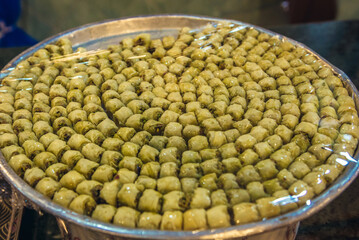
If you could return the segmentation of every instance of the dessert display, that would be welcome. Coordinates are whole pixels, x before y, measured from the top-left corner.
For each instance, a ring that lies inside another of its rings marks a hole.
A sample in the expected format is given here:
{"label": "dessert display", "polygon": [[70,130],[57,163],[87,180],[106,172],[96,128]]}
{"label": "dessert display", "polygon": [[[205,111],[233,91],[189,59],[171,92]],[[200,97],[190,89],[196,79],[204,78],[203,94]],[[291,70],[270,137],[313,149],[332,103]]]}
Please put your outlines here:
{"label": "dessert display", "polygon": [[270,35],[254,28],[225,22],[206,25],[200,29],[182,28],[177,37],[169,36],[152,40],[150,34],[144,33],[132,38],[126,38],[106,49],[89,51],[81,47],[74,50],[70,41],[64,38],[46,46],[20,62],[2,81],[0,89],[0,145],[3,156],[15,172],[28,184],[57,204],[100,221],[133,228],[169,230],[195,230],[219,228],[265,220],[296,209],[308,203],[331,185],[351,160],[358,143],[358,114],[353,100],[339,75],[307,50],[285,39]]}

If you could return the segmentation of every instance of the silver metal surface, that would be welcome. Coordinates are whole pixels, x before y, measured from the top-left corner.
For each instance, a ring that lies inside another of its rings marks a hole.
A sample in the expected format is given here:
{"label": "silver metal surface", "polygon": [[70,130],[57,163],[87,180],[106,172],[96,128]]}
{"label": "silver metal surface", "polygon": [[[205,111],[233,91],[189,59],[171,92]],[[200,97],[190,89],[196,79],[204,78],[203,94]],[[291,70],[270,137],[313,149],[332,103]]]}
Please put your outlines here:
{"label": "silver metal surface", "polygon": [[[275,231],[281,228],[288,229],[288,226],[295,226],[301,220],[308,217],[324,207],[342,192],[354,179],[359,173],[358,168],[359,166],[356,161],[350,162],[341,176],[336,180],[334,184],[317,197],[313,199],[309,205],[302,206],[298,210],[267,220],[244,225],[232,226],[227,228],[213,229],[197,231],[170,231],[148,230],[125,228],[97,221],[89,217],[75,213],[54,203],[28,185],[19,177],[14,172],[1,155],[0,162],[0,171],[9,183],[16,189],[23,194],[26,199],[42,209],[54,215],[59,218],[59,222],[65,226],[63,231],[66,231],[66,227],[73,227],[85,231],[85,228],[94,233],[101,234],[108,239],[171,239],[222,239],[237,238]],[[95,50],[99,48],[103,48],[110,44],[117,43],[125,37],[129,37],[134,36],[141,32],[149,32],[154,38],[169,35],[175,35],[177,31],[183,27],[187,26],[191,28],[199,28],[210,22],[224,21],[219,19],[179,15],[162,15],[160,16],[151,16],[112,20],[108,21],[91,24],[62,33],[47,39],[24,52],[11,61],[4,69],[5,72],[15,66],[18,62],[34,53],[35,51],[56,40],[62,37],[68,37],[73,43],[75,47],[85,47],[89,50]],[[333,66],[307,47],[293,40],[286,38],[295,45],[303,47],[307,49],[314,55],[318,56],[325,64],[333,69],[343,80],[350,93],[351,93],[358,107],[359,100],[358,95],[358,91],[354,85],[342,71]],[[253,27],[269,34],[282,38],[284,37],[262,28],[241,22],[228,20],[236,24]],[[354,159],[358,159],[358,150],[356,150]]]}

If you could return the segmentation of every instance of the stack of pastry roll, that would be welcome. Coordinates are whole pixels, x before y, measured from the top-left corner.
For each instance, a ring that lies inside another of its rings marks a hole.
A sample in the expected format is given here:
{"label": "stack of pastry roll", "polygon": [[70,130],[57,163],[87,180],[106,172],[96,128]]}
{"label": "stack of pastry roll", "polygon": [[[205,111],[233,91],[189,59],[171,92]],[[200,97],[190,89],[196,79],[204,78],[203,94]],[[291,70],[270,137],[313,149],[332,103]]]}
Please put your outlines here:
{"label": "stack of pastry roll", "polygon": [[219,228],[258,221],[286,213],[306,204],[335,181],[353,155],[358,143],[358,116],[354,102],[342,81],[332,70],[311,54],[287,41],[252,28],[238,26],[228,23],[209,25],[198,31],[183,28],[177,38],[169,36],[151,41],[150,34],[141,34],[134,38],[126,38],[104,50],[90,51],[80,48],[73,52],[70,40],[62,39],[39,50],[32,56],[21,62],[3,79],[0,89],[0,147],[5,158],[14,171],[30,185],[55,202],[80,214],[91,216],[95,219],[125,227],[168,230],[199,230],[209,228]]}

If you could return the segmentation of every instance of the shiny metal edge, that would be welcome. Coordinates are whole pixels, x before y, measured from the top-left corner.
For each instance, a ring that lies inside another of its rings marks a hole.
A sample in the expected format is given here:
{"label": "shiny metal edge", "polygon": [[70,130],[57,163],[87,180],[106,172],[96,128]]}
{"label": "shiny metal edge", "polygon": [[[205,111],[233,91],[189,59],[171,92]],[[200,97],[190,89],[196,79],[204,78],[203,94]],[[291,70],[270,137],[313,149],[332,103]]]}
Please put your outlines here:
{"label": "shiny metal edge", "polygon": [[[6,180],[24,196],[26,200],[40,207],[41,209],[65,220],[96,231],[117,236],[141,239],[147,238],[164,239],[194,239],[225,238],[241,237],[245,236],[258,234],[292,224],[310,216],[324,207],[348,187],[352,183],[359,173],[359,167],[358,163],[350,162],[339,178],[328,188],[321,194],[313,199],[309,205],[302,206],[298,210],[269,219],[262,221],[249,224],[232,226],[227,228],[214,229],[195,231],[176,231],[146,230],[120,227],[112,224],[108,224],[97,221],[87,216],[78,214],[72,211],[54,203],[27,184],[14,172],[0,153],[0,171]],[[42,47],[62,37],[70,37],[78,31],[85,31],[94,27],[118,22],[135,21],[144,21],[155,20],[159,18],[165,18],[168,20],[177,20],[194,21],[206,23],[214,22],[227,21],[237,24],[255,28],[259,30],[267,33],[287,40],[298,46],[305,48],[312,54],[316,56],[324,63],[335,71],[349,87],[350,90],[359,110],[359,93],[357,89],[345,73],[331,64],[314,51],[309,48],[305,45],[284,36],[254,25],[232,20],[188,15],[156,15],[152,16],[143,16],[110,20],[93,23],[69,30],[46,39],[17,56],[5,66],[3,70],[10,68],[17,64],[21,60],[26,58]],[[358,148],[353,157],[358,160],[359,154]]]}

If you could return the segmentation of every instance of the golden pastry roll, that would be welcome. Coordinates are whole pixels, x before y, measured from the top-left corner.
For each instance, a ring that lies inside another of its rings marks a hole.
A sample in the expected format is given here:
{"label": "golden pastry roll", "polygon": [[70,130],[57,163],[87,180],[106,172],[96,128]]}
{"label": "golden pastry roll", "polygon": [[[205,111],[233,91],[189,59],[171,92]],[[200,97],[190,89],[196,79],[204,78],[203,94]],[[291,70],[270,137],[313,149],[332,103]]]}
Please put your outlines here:
{"label": "golden pastry roll", "polygon": [[59,117],[54,120],[52,125],[54,130],[57,131],[62,128],[65,127],[72,127],[72,123],[71,122],[68,118],[64,117]]}
{"label": "golden pastry roll", "polygon": [[176,176],[178,175],[179,169],[176,163],[172,162],[168,162],[161,164],[159,175],[160,178],[168,176]]}
{"label": "golden pastry roll", "polygon": [[195,209],[201,209],[201,208],[205,209],[211,206],[211,203],[210,192],[208,189],[200,187],[199,187],[194,190],[192,198],[190,202],[190,208]]}
{"label": "golden pastry roll", "polygon": [[182,191],[185,193],[193,193],[194,189],[198,188],[199,182],[197,178],[192,178],[184,177],[180,179],[181,184],[182,188]]}
{"label": "golden pastry roll", "polygon": [[201,167],[199,163],[185,163],[187,164],[183,164],[180,168],[180,170],[179,174],[180,178],[198,178],[202,177],[202,171]]}
{"label": "golden pastry roll", "polygon": [[0,103],[0,113],[5,113],[3,114],[9,115],[11,116],[15,111],[15,110],[12,104],[8,103]]}
{"label": "golden pastry roll", "polygon": [[142,192],[144,189],[142,185],[137,185],[133,183],[125,183],[127,184],[123,184],[120,190],[117,195],[117,198],[120,205],[128,206],[131,207],[136,208],[139,200],[142,194]]}
{"label": "golden pastry roll", "polygon": [[68,165],[61,163],[54,163],[47,168],[45,172],[47,176],[52,178],[57,181],[59,181],[62,177],[64,175],[69,171],[69,169]]}
{"label": "golden pastry roll", "polygon": [[112,180],[114,176],[117,172],[116,169],[108,165],[101,165],[96,169],[91,178],[93,180],[95,180],[102,183],[108,182]]}
{"label": "golden pastry roll", "polygon": [[81,150],[81,153],[88,159],[95,162],[100,162],[101,158],[101,156],[105,151],[105,149],[93,143],[88,143],[84,145]]}
{"label": "golden pastry roll", "polygon": [[219,146],[219,151],[221,154],[222,159],[224,159],[234,157],[238,157],[238,151],[237,151],[234,143],[228,143],[226,144],[225,144],[220,147]]}
{"label": "golden pastry roll", "polygon": [[319,172],[324,178],[328,183],[331,183],[336,180],[340,173],[340,171],[336,166],[336,165],[323,164],[321,165],[316,167],[311,170],[314,172]]}
{"label": "golden pastry roll", "polygon": [[25,141],[30,140],[38,141],[38,139],[34,133],[34,132],[27,130],[22,132],[21,131],[18,135],[19,143],[22,146]]}
{"label": "golden pastry roll", "polygon": [[[0,123],[3,124],[12,124],[12,120],[13,121],[10,115],[9,115],[5,113],[0,112]],[[18,111],[20,111],[19,109]]]}
{"label": "golden pastry roll", "polygon": [[258,162],[255,166],[255,167],[258,172],[263,180],[266,180],[271,179],[277,175],[278,171],[276,168],[275,162],[269,159],[268,159]]}
{"label": "golden pastry roll", "polygon": [[147,176],[152,178],[157,179],[159,175],[161,169],[161,165],[157,162],[150,162],[146,163],[142,166],[140,174],[141,175]]}
{"label": "golden pastry roll", "polygon": [[97,125],[101,122],[107,118],[107,114],[104,112],[99,111],[99,112],[90,113],[88,116],[88,120],[94,124]]}
{"label": "golden pastry roll", "polygon": [[[25,109],[31,112],[32,104],[28,99],[19,99],[15,101],[15,103],[10,105],[9,103],[1,103],[0,106],[0,111],[9,115],[12,115],[15,110]],[[34,103],[33,106],[34,110],[38,112],[48,112],[49,110],[49,106],[43,103]]]}
{"label": "golden pastry roll", "polygon": [[133,171],[137,173],[139,173],[143,164],[142,161],[138,158],[136,157],[132,157],[126,156],[120,161],[119,166],[119,168],[126,168],[131,171]]}
{"label": "golden pastry roll", "polygon": [[49,112],[51,119],[52,123],[56,118],[64,117],[67,117],[68,115],[66,108],[61,106],[56,106],[52,108],[51,109]]}
{"label": "golden pastry roll", "polygon": [[188,151],[183,152],[182,155],[181,162],[182,164],[191,163],[199,163],[203,160],[202,159],[199,153],[195,151],[188,150]]}
{"label": "golden pastry roll", "polygon": [[121,147],[123,146],[124,142],[119,138],[113,137],[115,138],[106,138],[103,142],[101,146],[103,148],[107,150],[120,151]]}
{"label": "golden pastry roll", "polygon": [[113,222],[115,225],[119,225],[119,226],[135,228],[137,225],[139,220],[140,212],[137,211],[130,207],[123,206],[118,208],[114,217]]}
{"label": "golden pastry roll", "polygon": [[86,138],[92,142],[93,143],[100,146],[101,145],[102,145],[106,138],[103,134],[103,133],[95,129],[93,129],[89,131],[85,134],[85,138]]}
{"label": "golden pastry roll", "polygon": [[205,175],[211,173],[216,173],[218,176],[222,174],[223,168],[223,166],[221,162],[217,159],[209,159],[211,160],[202,161],[204,162],[200,163],[200,166],[202,174]]}
{"label": "golden pastry roll", "polygon": [[0,147],[2,148],[13,145],[18,145],[18,138],[16,134],[10,133],[5,133],[0,135]]}
{"label": "golden pastry roll", "polygon": [[219,188],[224,190],[235,189],[239,188],[237,181],[237,179],[235,175],[231,173],[223,173],[218,179],[218,186]]}
{"label": "golden pastry roll", "polygon": [[92,175],[95,171],[99,165],[98,163],[92,161],[85,158],[83,158],[78,161],[73,169],[82,174],[86,179],[90,179]]}
{"label": "golden pastry roll", "polygon": [[208,148],[209,145],[208,142],[207,138],[204,136],[194,136],[196,137],[192,137],[188,142],[188,146],[190,150],[196,151],[200,151],[200,150]]}
{"label": "golden pastry roll", "polygon": [[273,194],[274,192],[279,191],[284,189],[281,185],[280,180],[279,182],[278,178],[274,178],[263,182],[263,186],[265,190],[265,192],[270,193],[268,194]]}
{"label": "golden pastry roll", "polygon": [[200,151],[200,156],[204,162],[204,160],[208,160],[218,158],[220,157],[220,153],[218,149],[204,149]]}
{"label": "golden pastry roll", "polygon": [[89,121],[80,121],[75,124],[74,125],[73,127],[76,132],[80,134],[84,135],[88,132],[93,129],[96,129],[96,126],[92,123]]}
{"label": "golden pastry roll", "polygon": [[105,182],[103,185],[102,189],[100,190],[100,194],[99,196],[101,200],[102,201],[106,202],[106,203],[116,207],[117,205],[117,195],[120,189],[120,184],[119,180],[116,179],[110,182]]}
{"label": "golden pastry roll", "polygon": [[118,128],[115,123],[111,120],[107,118],[108,119],[105,119],[97,125],[97,129],[101,132],[107,137],[112,137],[118,130]]}
{"label": "golden pastry roll", "polygon": [[163,196],[163,199],[162,212],[171,211],[184,211],[188,206],[188,202],[184,192],[178,191],[171,191]]}
{"label": "golden pastry roll", "polygon": [[156,189],[157,185],[157,183],[156,179],[151,178],[151,177],[146,176],[142,176],[142,175],[138,177],[135,182],[136,184],[141,185],[146,189]]}
{"label": "golden pastry roll", "polygon": [[78,184],[85,180],[85,177],[81,174],[74,170],[71,170],[62,176],[59,182],[61,183],[61,185],[71,190],[75,190]]}
{"label": "golden pastry roll", "polygon": [[173,162],[177,164],[179,164],[180,153],[176,147],[169,147],[161,150],[159,156],[159,162],[162,164],[168,162]]}
{"label": "golden pastry roll", "polygon": [[180,180],[176,177],[172,176],[166,176],[168,177],[159,178],[157,181],[157,189],[160,193],[165,194],[169,192],[177,190],[177,191],[181,191],[181,184]]}
{"label": "golden pastry roll", "polygon": [[126,156],[135,157],[136,157],[141,147],[137,144],[130,142],[125,142],[121,147],[121,151],[122,155]]}
{"label": "golden pastry roll", "polygon": [[298,179],[301,179],[311,171],[311,170],[305,162],[301,161],[295,161],[290,165],[288,169],[293,175],[295,177]]}
{"label": "golden pastry roll", "polygon": [[240,185],[245,186],[249,183],[255,181],[260,181],[261,179],[261,177],[254,167],[255,166],[250,165],[246,165],[248,166],[245,166],[238,171],[236,175],[237,176],[237,180]]}
{"label": "golden pastry roll", "polygon": [[[204,176],[199,179],[199,186],[203,188],[205,188],[211,191],[217,190],[217,175],[215,173],[211,173]],[[235,176],[234,177],[235,179]]]}
{"label": "golden pastry roll", "polygon": [[270,159],[275,162],[277,169],[281,170],[282,169],[286,169],[290,164],[293,160],[293,158],[290,153],[290,152],[284,149],[280,149],[276,151],[270,156]]}
{"label": "golden pastry roll", "polygon": [[233,209],[234,221],[237,226],[238,225],[253,222],[258,221],[261,219],[257,207],[255,203],[240,203],[236,205],[234,205],[232,211]]}
{"label": "golden pastry roll", "polygon": [[14,133],[13,129],[11,124],[0,124],[0,134],[9,133]]}
{"label": "golden pastry roll", "polygon": [[50,87],[49,96],[52,100],[53,99],[56,97],[65,97],[67,96],[67,92],[66,87],[65,89],[62,85],[58,84],[54,84]]}
{"label": "golden pastry roll", "polygon": [[9,164],[15,172],[18,175],[22,177],[27,169],[32,168],[33,164],[33,162],[25,155],[23,154],[20,154],[12,156],[8,162]]}
{"label": "golden pastry roll", "polygon": [[98,204],[92,213],[92,218],[93,218],[100,221],[108,223],[111,223],[113,219],[117,209],[114,206],[106,204]]}
{"label": "golden pastry roll", "polygon": [[30,186],[34,187],[42,178],[46,177],[46,173],[45,175],[44,171],[37,167],[33,167],[26,170],[24,175],[24,179]]}
{"label": "golden pastry roll", "polygon": [[137,227],[139,228],[146,229],[159,229],[161,224],[162,216],[159,214],[151,212],[144,212],[140,215]]}
{"label": "golden pastry roll", "polygon": [[205,229],[208,227],[207,224],[207,219],[206,210],[204,209],[190,209],[183,213],[183,230],[196,230]]}
{"label": "golden pastry roll", "polygon": [[296,202],[297,200],[290,195],[288,191],[289,190],[280,190],[278,191],[274,192],[272,196],[276,198],[273,202],[277,204],[280,208],[280,210],[282,214],[293,210],[297,208],[298,208],[298,206]]}
{"label": "golden pastry roll", "polygon": [[152,189],[145,189],[143,192],[142,196],[139,199],[138,206],[138,210],[145,212],[145,211],[150,212],[160,213],[162,205],[162,200],[163,198],[161,193]]}
{"label": "golden pastry roll", "polygon": [[228,200],[226,194],[223,189],[219,189],[217,190],[212,192],[211,195],[211,201],[212,207],[219,205],[228,205]]}
{"label": "golden pastry roll", "polygon": [[230,217],[229,213],[228,212],[228,207],[225,205],[218,205],[211,208],[206,211],[207,219],[208,224],[210,228],[216,228],[227,227],[231,226]]}
{"label": "golden pastry roll", "polygon": [[53,201],[58,204],[64,207],[68,208],[70,203],[78,196],[78,194],[71,190],[67,189],[64,187],[62,187],[59,191],[55,192],[55,193],[53,197]]}
{"label": "golden pastry roll", "polygon": [[280,206],[277,204],[276,199],[275,197],[266,197],[264,198],[263,198],[256,200],[257,208],[261,218],[266,218],[266,219],[279,215],[281,211]]}
{"label": "golden pastry roll", "polygon": [[74,198],[71,202],[69,206],[69,209],[74,211],[80,214],[86,215],[90,216],[96,207],[97,204],[93,198],[87,195],[78,195],[78,196]]}
{"label": "golden pastry roll", "polygon": [[263,184],[261,182],[255,181],[256,182],[252,182],[247,185],[246,188],[250,196],[250,199],[254,201],[261,198],[266,197],[269,195],[265,192]]}
{"label": "golden pastry roll", "polygon": [[59,139],[55,139],[55,140],[51,142],[47,149],[47,151],[51,152],[52,153],[59,159],[61,159],[64,153],[68,150],[70,150],[70,148],[66,143],[65,141]]}
{"label": "golden pastry roll", "polygon": [[[173,136],[169,138],[168,137],[168,141],[167,148],[176,148],[180,154],[185,151],[188,150],[186,142],[184,139],[184,138],[177,136]],[[180,157],[178,157],[178,162],[180,159]]]}
{"label": "golden pastry roll", "polygon": [[297,199],[298,206],[299,205],[309,204],[308,203],[307,201],[313,198],[315,194],[313,188],[310,186],[305,182],[301,180],[298,180],[292,184],[289,188],[288,190],[291,195]]}
{"label": "golden pastry roll", "polygon": [[153,136],[148,145],[158,150],[159,151],[160,151],[165,148],[168,142],[168,138],[164,136]]}
{"label": "golden pastry roll", "polygon": [[71,128],[67,126],[64,126],[60,128],[57,132],[58,137],[62,140],[66,142],[70,139],[72,135],[76,134],[76,132]]}
{"label": "golden pastry roll", "polygon": [[53,153],[49,152],[42,152],[38,154],[33,158],[33,160],[34,164],[38,167],[42,169],[44,171],[51,165],[55,163],[57,163],[57,159],[55,155]]}
{"label": "golden pastry roll", "polygon": [[182,230],[183,224],[183,213],[179,211],[167,211],[163,213],[160,229],[163,230]]}
{"label": "golden pastry roll", "polygon": [[138,176],[137,173],[134,172],[125,168],[120,168],[122,169],[119,169],[114,179],[118,179],[120,181],[121,185],[127,183],[134,183]]}
{"label": "golden pastry roll", "polygon": [[103,184],[97,181],[93,180],[84,180],[79,183],[76,188],[76,192],[79,194],[83,194],[91,196],[93,199],[98,200],[100,195],[100,192],[103,187]]}
{"label": "golden pastry roll", "polygon": [[105,164],[115,168],[117,169],[118,165],[118,164],[123,157],[122,154],[116,151],[111,151],[105,150],[107,151],[104,151],[101,157],[101,161],[100,164],[103,165]]}
{"label": "golden pastry roll", "polygon": [[320,172],[309,172],[308,174],[304,176],[303,181],[313,188],[315,194],[317,195],[321,193],[321,192],[325,190],[327,183],[327,182],[324,177]]}
{"label": "golden pastry roll", "polygon": [[78,89],[72,89],[74,90],[70,90],[67,95],[67,101],[70,102],[77,102],[82,104],[84,100],[84,97],[82,91]]}
{"label": "golden pastry roll", "polygon": [[151,140],[152,136],[149,132],[145,131],[139,131],[132,137],[130,141],[142,147],[143,146],[147,144],[149,144],[150,140]]}
{"label": "golden pastry roll", "polygon": [[41,121],[43,120],[35,122],[32,129],[33,131],[39,139],[40,137],[48,133],[53,133],[53,127],[46,121]]}
{"label": "golden pastry roll", "polygon": [[124,126],[129,118],[134,114],[130,108],[126,107],[122,107],[113,114],[114,118],[119,125]]}
{"label": "golden pastry roll", "polygon": [[63,155],[61,159],[61,162],[67,165],[71,168],[73,168],[80,159],[85,157],[81,154],[81,152],[74,150],[67,150]]}
{"label": "golden pastry roll", "polygon": [[24,154],[24,152],[23,148],[16,145],[11,145],[6,147],[5,147],[1,149],[1,151],[6,161],[9,161],[13,155],[14,156],[20,154]]}
{"label": "golden pastry roll", "polygon": [[247,149],[252,149],[253,147],[257,142],[256,138],[249,134],[245,134],[243,135],[242,135],[237,139],[235,143],[236,149],[238,149],[238,152],[242,152],[246,150]]}
{"label": "golden pastry roll", "polygon": [[61,188],[61,184],[58,182],[49,177],[44,177],[46,178],[43,178],[37,183],[35,188],[36,190],[44,195],[49,198],[52,199],[53,196],[55,192],[59,190]]}
{"label": "golden pastry roll", "polygon": [[141,149],[138,154],[138,157],[145,163],[149,162],[154,161],[156,160],[159,154],[159,151],[155,148],[148,145],[144,145]]}

